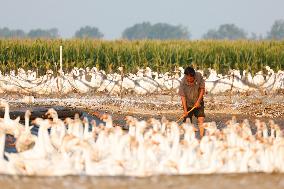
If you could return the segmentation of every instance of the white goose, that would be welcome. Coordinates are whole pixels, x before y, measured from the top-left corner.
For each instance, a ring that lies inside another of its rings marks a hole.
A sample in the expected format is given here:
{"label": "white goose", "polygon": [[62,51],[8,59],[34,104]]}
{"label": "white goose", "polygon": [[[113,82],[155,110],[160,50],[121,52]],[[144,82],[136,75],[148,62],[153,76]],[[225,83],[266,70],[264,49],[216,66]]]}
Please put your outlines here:
{"label": "white goose", "polygon": [[83,122],[80,120],[79,116],[80,115],[76,113],[74,117],[74,120],[70,118],[66,118],[65,121],[68,126],[67,134],[68,132],[68,134],[76,137],[80,139],[83,139],[84,130],[83,126]]}
{"label": "white goose", "polygon": [[264,72],[260,71],[258,72],[257,72],[253,78],[253,84],[259,87],[261,87],[265,82],[264,75],[263,77],[263,73]]}
{"label": "white goose", "polygon": [[34,146],[36,138],[37,137],[31,134],[31,128],[33,128],[29,126],[29,119],[31,114],[30,110],[27,110],[25,114],[25,129],[16,139],[15,145],[18,153],[19,152],[25,151],[29,149]]}
{"label": "white goose", "polygon": [[66,134],[66,128],[63,121],[58,118],[58,115],[56,111],[52,108],[50,108],[46,113],[47,116],[53,119],[49,123],[51,127],[50,134],[50,136],[52,144],[56,149],[60,149],[61,146],[64,138]]}
{"label": "white goose", "polygon": [[4,130],[0,128],[0,174],[11,174],[15,171],[11,171],[9,168],[8,161],[4,159],[4,155],[5,143],[5,134]]}
{"label": "white goose", "polygon": [[47,128],[48,129],[50,127],[49,122],[48,120],[44,120],[41,118],[36,118],[33,122],[34,124],[39,125],[38,136],[36,139],[35,144],[32,149],[15,154],[11,154],[7,153],[8,154],[8,158],[13,157],[11,158],[17,157],[27,159],[39,159],[47,157],[47,156],[53,152],[54,152],[54,149],[51,143]]}
{"label": "white goose", "polygon": [[0,102],[0,106],[5,108],[4,119],[2,118],[0,118],[0,128],[4,129],[5,131],[5,133],[12,135],[17,138],[24,130],[24,126],[19,123],[20,119],[20,117],[16,118],[18,119],[12,120],[10,119],[9,110],[9,105],[6,100],[1,100]]}
{"label": "white goose", "polygon": [[24,151],[25,152],[15,153],[5,153],[9,160],[15,167],[15,170],[16,168],[18,174],[31,175],[52,175],[52,172],[51,172],[47,169],[50,165],[50,161],[46,158],[55,152],[54,148],[52,147],[47,129],[50,127],[48,121],[49,120],[44,120],[40,118],[36,118],[34,121],[35,124],[40,126],[39,129],[37,138],[34,146],[32,149]]}

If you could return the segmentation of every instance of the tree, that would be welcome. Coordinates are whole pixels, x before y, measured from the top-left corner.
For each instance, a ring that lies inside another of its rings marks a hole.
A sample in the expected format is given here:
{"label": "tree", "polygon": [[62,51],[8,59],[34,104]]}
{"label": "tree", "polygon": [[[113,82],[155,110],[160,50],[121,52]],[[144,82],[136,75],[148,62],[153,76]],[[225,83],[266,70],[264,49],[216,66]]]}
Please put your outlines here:
{"label": "tree", "polygon": [[78,31],[75,32],[75,37],[78,38],[102,38],[104,36],[103,33],[100,32],[98,28],[94,27],[86,26],[85,27],[81,27]]}
{"label": "tree", "polygon": [[231,40],[240,39],[245,39],[247,38],[247,34],[243,29],[239,28],[233,24],[224,24],[219,26],[218,30],[211,29],[205,34],[203,36],[204,39],[227,39]]}
{"label": "tree", "polygon": [[276,20],[272,26],[270,31],[268,33],[267,38],[270,39],[274,39],[279,40],[284,39],[284,20],[282,19],[278,20]]}
{"label": "tree", "polygon": [[249,35],[248,39],[253,40],[263,40],[263,37],[260,33],[259,35],[253,32],[252,32],[250,36]]}
{"label": "tree", "polygon": [[9,28],[5,27],[4,28],[0,28],[0,38],[24,38],[26,35],[24,31],[18,29],[14,30],[10,30]]}
{"label": "tree", "polygon": [[140,24],[135,24],[134,26],[127,28],[123,31],[122,36],[123,38],[132,39],[144,39],[148,38],[148,33],[150,33],[151,29],[151,24],[148,22],[144,22]]}
{"label": "tree", "polygon": [[51,29],[46,30],[40,29],[38,29],[30,30],[27,36],[30,38],[58,38],[59,36],[58,30],[57,28],[53,28]]}
{"label": "tree", "polygon": [[180,25],[178,26],[173,26],[166,23],[159,23],[152,25],[148,22],[142,22],[144,23],[136,24],[131,27],[125,29],[122,34],[122,37],[125,38],[132,40],[133,39],[189,39],[190,35],[190,34],[186,28]]}

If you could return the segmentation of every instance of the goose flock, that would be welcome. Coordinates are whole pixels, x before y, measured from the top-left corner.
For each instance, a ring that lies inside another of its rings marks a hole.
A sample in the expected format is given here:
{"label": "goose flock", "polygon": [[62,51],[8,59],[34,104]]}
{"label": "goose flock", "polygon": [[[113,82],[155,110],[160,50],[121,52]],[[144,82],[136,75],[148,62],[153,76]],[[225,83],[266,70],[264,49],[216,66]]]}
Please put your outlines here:
{"label": "goose flock", "polygon": [[[122,130],[122,127],[113,125],[111,115],[105,114],[100,116],[106,125],[98,125],[94,122],[88,123],[88,119],[81,120],[77,114],[74,118],[59,119],[57,112],[53,109],[49,109],[46,113],[50,119],[37,118],[30,121],[30,111],[26,112],[24,125],[20,123],[18,119],[12,120],[9,115],[9,104],[4,100],[0,100],[0,106],[5,108],[4,118],[0,118],[0,174],[21,175],[50,176],[77,175],[108,176],[137,176],[141,177],[161,174],[172,175],[199,174],[263,172],[267,173],[276,172],[284,173],[284,138],[280,127],[271,120],[268,124],[255,120],[256,134],[252,132],[251,126],[247,120],[239,124],[234,117],[226,123],[226,127],[221,130],[217,126],[215,122],[207,122],[203,126],[206,130],[205,136],[200,139],[196,138],[196,128],[188,120],[184,123],[171,122],[164,118],[160,120],[152,118],[146,121],[129,116],[125,117],[127,130]],[[6,135],[13,135],[15,139],[15,147],[18,153],[11,153],[5,152],[5,139]],[[31,133],[31,127],[38,127],[37,136]]]}
{"label": "goose flock", "polygon": [[[48,70],[44,76],[38,76],[35,72],[30,70],[26,71],[20,67],[15,75],[16,71],[13,71],[8,74],[2,75],[0,72],[0,93],[7,92],[14,92],[38,94],[55,94],[57,93],[66,94],[71,92],[84,93],[92,92],[105,93],[112,95],[128,94],[143,95],[158,93],[172,93],[177,91],[181,81],[184,76],[184,69],[181,67],[177,70],[173,72],[159,73],[153,71],[148,67],[144,69],[139,69],[136,74],[130,73],[123,73],[123,69],[121,66],[118,70],[119,73],[106,74],[104,70],[98,70],[96,67],[83,69],[76,67],[67,73],[62,72],[58,73],[54,73],[52,70]],[[209,74],[206,78],[206,91],[213,94],[229,91],[242,92],[258,90],[262,90],[268,92],[274,92],[284,89],[284,71],[274,72],[270,67],[266,66],[266,75],[261,71],[252,76],[251,73],[244,71],[242,73],[238,70],[231,70],[228,75],[218,74],[214,69],[209,69]],[[199,71],[203,74],[202,70]]]}

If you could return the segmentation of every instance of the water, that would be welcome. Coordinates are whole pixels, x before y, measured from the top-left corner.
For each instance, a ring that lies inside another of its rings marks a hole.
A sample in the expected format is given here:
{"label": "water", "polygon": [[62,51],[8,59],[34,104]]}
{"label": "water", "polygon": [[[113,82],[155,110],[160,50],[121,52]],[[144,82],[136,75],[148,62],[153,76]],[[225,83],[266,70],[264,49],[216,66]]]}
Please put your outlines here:
{"label": "water", "polygon": [[[67,117],[74,117],[75,113],[79,114],[81,121],[85,116],[88,120],[89,124],[89,130],[91,130],[91,122],[94,121],[96,122],[96,125],[102,124],[105,125],[105,123],[101,120],[95,116],[91,115],[86,112],[78,110],[76,111],[63,107],[59,106],[55,106],[51,108],[53,108],[57,111],[59,118],[63,120]],[[33,118],[38,117],[45,117],[45,114],[50,107],[36,107],[32,109],[32,114]],[[11,144],[15,142],[15,138],[11,135],[6,135],[6,138],[8,138],[9,144],[6,143],[5,148],[5,152],[13,153],[17,153],[17,151],[15,147],[11,145]],[[21,118],[20,123],[24,124],[24,116],[26,109],[17,109],[19,110],[10,112],[11,119],[15,119],[18,116],[22,117]],[[37,125],[33,125],[31,132],[33,135],[37,135],[39,127]],[[32,125],[31,123],[30,121],[30,125]]]}
{"label": "water", "polygon": [[54,189],[52,188],[61,189],[89,189],[93,188],[106,189],[110,188],[121,189],[131,188],[132,189],[141,189],[150,188],[158,189],[163,188],[186,189],[204,188],[209,189],[265,189],[269,188],[274,189],[284,189],[284,174],[268,174],[258,173],[256,174],[231,174],[223,175],[225,174],[202,175],[178,176],[156,176],[143,178],[129,177],[98,177],[76,176],[54,177],[39,177],[17,176],[0,175],[0,186],[6,189],[18,188],[23,189]]}

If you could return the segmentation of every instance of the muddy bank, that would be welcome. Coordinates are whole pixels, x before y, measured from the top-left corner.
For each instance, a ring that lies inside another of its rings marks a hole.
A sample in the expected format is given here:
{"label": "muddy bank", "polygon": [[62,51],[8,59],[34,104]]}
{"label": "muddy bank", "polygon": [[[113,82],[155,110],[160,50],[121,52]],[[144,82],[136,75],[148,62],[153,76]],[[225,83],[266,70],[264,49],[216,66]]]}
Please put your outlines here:
{"label": "muddy bank", "polygon": [[[180,99],[180,97],[176,95],[166,95],[136,96],[123,96],[123,98],[115,96],[99,95],[90,94],[82,96],[79,94],[70,94],[66,96],[53,97],[41,96],[36,96],[34,103],[29,104],[21,102],[24,96],[19,94],[5,94],[2,98],[6,99],[9,103],[11,107],[11,115],[14,118],[20,114],[22,119],[26,109],[35,109],[32,113],[32,119],[36,117],[42,117],[49,107],[54,107],[58,112],[60,118],[73,117],[75,113],[86,112],[90,114],[101,114],[106,113],[111,114],[116,125],[124,125],[125,123],[124,119],[126,115],[130,115],[142,120],[142,119],[146,120],[152,117],[160,120],[163,116],[172,121],[177,121],[182,114],[182,109]],[[212,95],[206,94],[204,98],[205,104],[206,121],[209,122],[214,121],[221,127],[230,119],[235,116],[239,122],[240,122],[247,118],[253,126],[256,118],[266,122],[272,119],[284,129],[284,95],[282,94],[265,95],[260,93],[242,94],[238,94],[226,93],[228,94]],[[4,108],[1,109],[0,116],[3,117],[4,113]]]}

